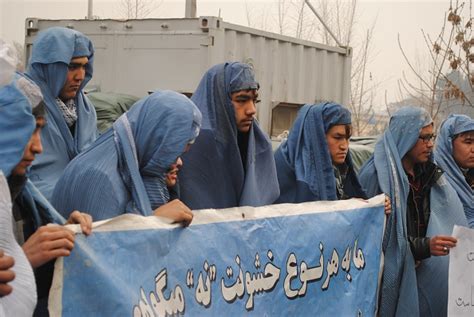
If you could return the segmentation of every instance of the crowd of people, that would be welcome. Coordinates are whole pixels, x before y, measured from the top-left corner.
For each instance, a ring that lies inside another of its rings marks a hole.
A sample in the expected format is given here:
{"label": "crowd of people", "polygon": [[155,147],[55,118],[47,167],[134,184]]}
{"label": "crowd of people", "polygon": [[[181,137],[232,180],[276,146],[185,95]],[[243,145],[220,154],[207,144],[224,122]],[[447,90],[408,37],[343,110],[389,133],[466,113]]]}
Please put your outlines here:
{"label": "crowd of people", "polygon": [[303,105],[287,137],[274,154],[269,138],[254,118],[260,87],[250,66],[239,62],[229,62],[213,66],[205,73],[191,99],[172,91],[157,91],[142,99],[116,120],[112,127],[99,136],[94,109],[83,90],[93,75],[94,45],[84,34],[71,29],[55,27],[41,32],[35,38],[26,73],[16,73],[6,45],[0,44],[0,197],[0,316],[48,316],[47,304],[55,259],[69,255],[74,247],[74,235],[64,224],[80,224],[83,234],[91,235],[92,221],[107,219],[126,213],[163,217],[188,225],[193,219],[193,210],[356,198],[365,199],[381,193],[386,194],[385,209],[387,221],[383,243],[385,257],[378,310],[381,316],[447,314],[448,254],[458,241],[450,235],[454,224],[474,227],[474,120],[468,116],[453,114],[441,124],[436,148],[433,120],[424,109],[407,106],[394,113],[372,156],[356,174],[349,151],[349,142],[352,132],[350,111],[340,104],[329,102]]}

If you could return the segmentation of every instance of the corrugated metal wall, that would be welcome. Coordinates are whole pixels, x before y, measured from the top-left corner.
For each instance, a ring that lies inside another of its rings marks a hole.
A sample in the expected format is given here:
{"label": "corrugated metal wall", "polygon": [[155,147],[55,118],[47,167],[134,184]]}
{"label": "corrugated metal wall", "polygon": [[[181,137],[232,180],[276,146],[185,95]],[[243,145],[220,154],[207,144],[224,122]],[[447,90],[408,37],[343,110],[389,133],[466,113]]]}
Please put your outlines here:
{"label": "corrugated metal wall", "polygon": [[299,105],[324,100],[331,100],[346,104],[349,99],[350,85],[351,50],[328,46],[227,23],[216,17],[202,17],[198,19],[154,19],[123,21],[109,20],[47,20],[27,19],[26,45],[28,53],[37,32],[52,26],[67,26],[82,32],[90,37],[96,48],[94,77],[89,86],[97,85],[104,92],[110,91],[144,96],[149,90],[160,89],[170,89],[182,92],[193,92],[204,72],[213,65],[226,61],[239,61],[248,63],[253,65],[261,87],[259,95],[262,102],[258,104],[258,118],[265,131],[271,133],[272,125],[276,127],[274,134],[293,121],[286,118],[278,118],[278,115],[288,116],[288,111],[272,111],[276,106],[288,107],[292,118]]}

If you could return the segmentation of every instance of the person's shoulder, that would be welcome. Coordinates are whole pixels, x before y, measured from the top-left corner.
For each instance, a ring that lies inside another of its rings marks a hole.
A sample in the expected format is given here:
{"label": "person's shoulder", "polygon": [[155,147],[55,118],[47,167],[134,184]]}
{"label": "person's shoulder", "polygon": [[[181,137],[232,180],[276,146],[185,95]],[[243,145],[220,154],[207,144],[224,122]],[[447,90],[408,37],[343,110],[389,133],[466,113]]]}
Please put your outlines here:
{"label": "person's shoulder", "polygon": [[68,184],[75,184],[85,182],[92,186],[95,182],[102,181],[107,181],[109,178],[111,167],[109,163],[109,166],[100,164],[95,166],[94,162],[79,162],[82,164],[71,164],[67,167],[58,184],[62,184],[61,186]]}
{"label": "person's shoulder", "polygon": [[426,180],[426,185],[431,186],[440,181],[441,178],[444,173],[444,172],[441,167],[440,167],[433,162],[432,161],[428,161],[420,166],[416,169],[417,173],[416,174],[417,178],[424,180]]}
{"label": "person's shoulder", "polygon": [[82,179],[99,180],[106,180],[110,178],[111,172],[115,169],[105,168],[101,166],[95,166],[91,164],[82,168],[78,168],[77,171],[77,176]]}

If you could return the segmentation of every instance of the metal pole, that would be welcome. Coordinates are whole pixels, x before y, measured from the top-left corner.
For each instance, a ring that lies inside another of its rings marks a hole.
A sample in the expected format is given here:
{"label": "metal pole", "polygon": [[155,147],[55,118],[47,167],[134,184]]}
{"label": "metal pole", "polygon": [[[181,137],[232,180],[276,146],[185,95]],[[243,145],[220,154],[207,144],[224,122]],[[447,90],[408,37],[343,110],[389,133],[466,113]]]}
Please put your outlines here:
{"label": "metal pole", "polygon": [[196,10],[197,6],[196,1],[198,0],[186,0],[185,9],[185,18],[196,18]]}
{"label": "metal pole", "polygon": [[305,0],[305,2],[312,11],[323,25],[325,28],[335,41],[338,46],[343,47],[343,46],[332,32],[330,29],[325,23],[323,19],[317,12],[314,7],[313,7],[309,1],[310,0]]}
{"label": "metal pole", "polygon": [[88,0],[88,8],[87,19],[92,20],[93,18],[93,0]]}

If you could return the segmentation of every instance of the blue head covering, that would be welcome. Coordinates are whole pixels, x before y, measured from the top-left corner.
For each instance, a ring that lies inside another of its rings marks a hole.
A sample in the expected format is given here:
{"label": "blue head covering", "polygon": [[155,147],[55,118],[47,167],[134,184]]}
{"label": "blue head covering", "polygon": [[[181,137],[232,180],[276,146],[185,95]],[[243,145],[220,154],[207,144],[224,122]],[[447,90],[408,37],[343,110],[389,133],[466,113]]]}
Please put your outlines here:
{"label": "blue head covering", "polygon": [[32,114],[32,106],[27,98],[17,86],[15,82],[0,87],[0,169],[7,178],[22,158],[25,147],[29,141],[36,125],[35,120]]}
{"label": "blue head covering", "polygon": [[[301,202],[323,200],[337,200],[336,183],[332,161],[326,138],[327,131],[334,125],[351,125],[351,114],[347,109],[338,104],[332,103],[322,103],[315,105],[305,105],[300,110],[287,140],[278,149],[275,153],[275,158],[280,188],[280,197],[277,202],[297,203]],[[349,196],[366,198],[363,192],[353,168],[351,157],[349,152],[346,158],[346,163],[349,169],[347,173],[345,190]]]}
{"label": "blue head covering", "polygon": [[103,135],[88,149],[71,162],[56,186],[53,197],[53,204],[61,214],[66,216],[76,209],[91,214],[95,220],[110,218],[128,212],[151,215],[153,210],[168,202],[169,196],[165,181],[165,178],[169,168],[185,150],[187,144],[193,141],[199,133],[202,116],[193,102],[183,95],[170,91],[158,91],[138,102],[115,122],[112,128]]}
{"label": "blue head covering", "polygon": [[[388,127],[380,140],[376,143],[374,154],[365,164],[360,171],[359,178],[368,195],[372,196],[381,192],[388,194],[391,199],[392,209],[386,228],[383,246],[385,253],[385,264],[381,294],[380,316],[431,315],[438,312],[446,316],[447,290],[447,265],[448,257],[433,257],[423,261],[415,273],[414,261],[408,241],[406,225],[407,203],[409,192],[409,183],[402,164],[402,159],[416,143],[422,128],[432,123],[431,117],[423,108],[403,107],[392,116]],[[451,186],[446,182],[443,175],[431,189],[430,196],[430,204],[431,212],[426,236],[432,236],[436,234],[450,234],[454,224],[466,224],[460,202]]]}
{"label": "blue head covering", "polygon": [[[35,91],[39,88],[21,74],[15,74],[11,83],[0,88],[0,169],[6,177],[9,177],[15,167],[22,159],[25,148],[29,141],[34,131],[37,122],[32,114],[32,108],[36,107],[42,95]],[[41,194],[30,181],[27,181],[24,188],[20,194],[23,208],[32,215],[32,218],[35,228],[50,222],[64,224],[65,221]]]}
{"label": "blue head covering", "polygon": [[203,122],[202,131],[190,151],[183,156],[183,169],[180,175],[180,188],[182,200],[192,209],[213,208],[223,208],[248,205],[253,206],[259,206],[273,203],[279,194],[275,165],[270,141],[268,137],[260,128],[255,119],[248,133],[247,157],[244,165],[240,154],[234,108],[231,101],[231,94],[240,90],[259,89],[250,65],[235,62],[216,65],[206,72],[192,98],[203,114]]}
{"label": "blue head covering", "polygon": [[470,186],[467,182],[460,168],[455,161],[453,155],[453,139],[461,133],[469,131],[474,131],[474,120],[466,115],[462,115],[452,114],[445,120],[441,126],[439,134],[437,146],[434,153],[436,163],[443,169],[446,174],[448,180],[457,193],[464,207],[464,210],[470,227],[474,229],[474,193]]}
{"label": "blue head covering", "polygon": [[[33,49],[27,70],[27,74],[41,89],[47,109],[47,124],[42,130],[41,135],[43,146],[43,154],[39,155],[32,166],[30,178],[44,195],[49,199],[55,184],[67,164],[79,153],[92,143],[97,138],[96,115],[93,106],[84,94],[82,90],[92,77],[94,57],[94,51],[92,43],[86,36],[79,32],[67,28],[53,27],[39,33],[33,44]],[[56,101],[66,81],[68,70],[68,65],[72,59],[78,57],[87,57],[89,61],[86,67],[84,80],[74,99],[78,118],[74,128],[74,136],[71,132]]]}

